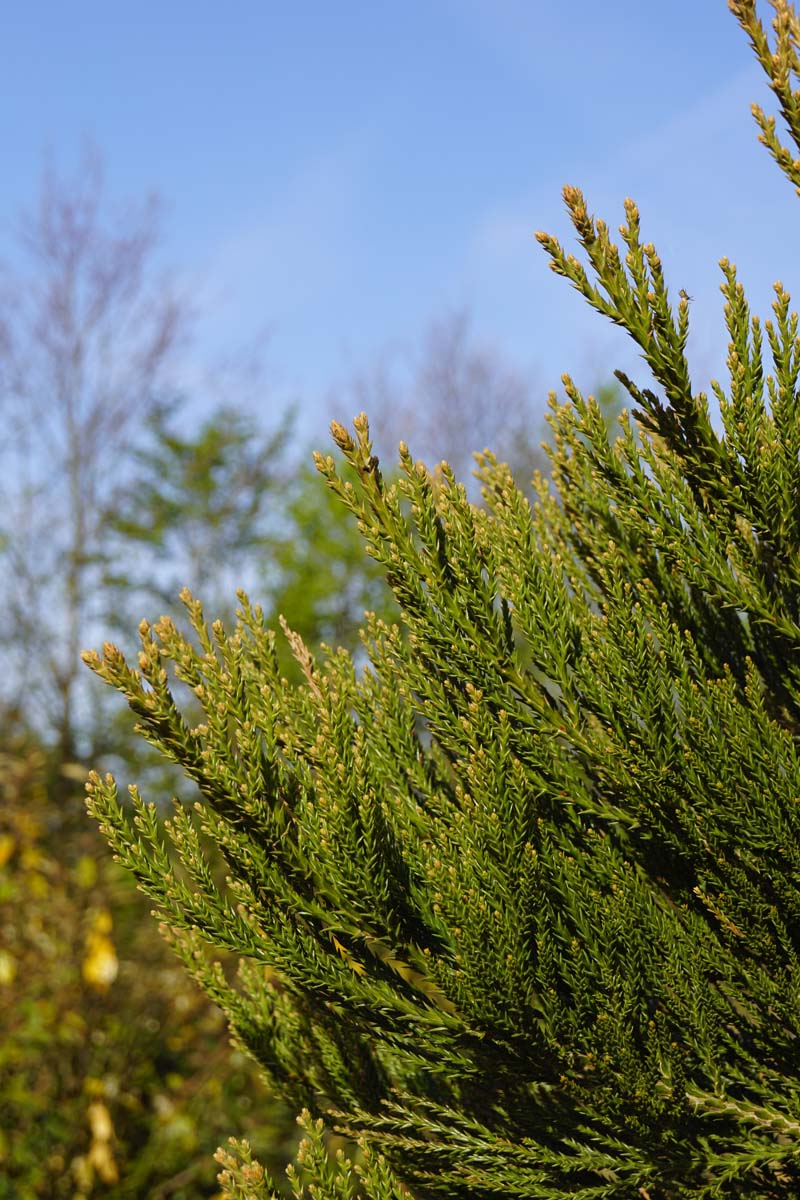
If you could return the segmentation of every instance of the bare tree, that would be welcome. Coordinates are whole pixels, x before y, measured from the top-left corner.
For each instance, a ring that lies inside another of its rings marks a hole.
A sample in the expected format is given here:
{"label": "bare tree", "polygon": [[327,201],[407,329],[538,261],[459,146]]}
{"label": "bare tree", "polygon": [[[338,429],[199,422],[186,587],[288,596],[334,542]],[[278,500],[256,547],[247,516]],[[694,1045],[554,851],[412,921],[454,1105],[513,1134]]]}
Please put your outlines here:
{"label": "bare tree", "polygon": [[535,394],[533,380],[504,361],[498,349],[477,342],[471,331],[469,313],[460,309],[432,323],[418,353],[382,357],[374,367],[355,381],[356,404],[368,413],[379,454],[388,463],[395,459],[399,440],[407,441],[416,457],[424,458],[429,467],[445,458],[462,482],[470,484],[474,452],[489,448],[512,467],[523,483],[529,479],[535,467],[544,467],[544,457],[538,445],[542,435],[544,398]]}
{"label": "bare tree", "polygon": [[0,490],[3,564],[2,589],[5,705],[29,710],[40,729],[52,731],[59,743],[62,762],[75,755],[83,672],[78,658],[92,622],[96,580],[102,568],[109,502],[146,423],[161,403],[176,396],[179,353],[193,316],[189,306],[155,270],[158,207],[153,199],[115,215],[105,200],[102,167],[96,154],[88,153],[78,176],[70,181],[46,170],[36,206],[25,214],[13,252],[14,267],[4,269],[0,294],[0,405],[6,436]]}

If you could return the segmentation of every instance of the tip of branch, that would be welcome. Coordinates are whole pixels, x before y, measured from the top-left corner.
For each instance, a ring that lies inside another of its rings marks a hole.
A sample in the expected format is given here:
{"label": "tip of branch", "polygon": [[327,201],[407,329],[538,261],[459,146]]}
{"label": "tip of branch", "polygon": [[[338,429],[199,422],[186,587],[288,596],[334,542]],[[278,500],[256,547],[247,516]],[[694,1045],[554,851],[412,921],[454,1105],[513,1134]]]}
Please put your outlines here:
{"label": "tip of branch", "polygon": [[333,420],[330,426],[331,435],[339,448],[346,453],[354,449],[354,444],[352,439],[346,429],[340,422]]}

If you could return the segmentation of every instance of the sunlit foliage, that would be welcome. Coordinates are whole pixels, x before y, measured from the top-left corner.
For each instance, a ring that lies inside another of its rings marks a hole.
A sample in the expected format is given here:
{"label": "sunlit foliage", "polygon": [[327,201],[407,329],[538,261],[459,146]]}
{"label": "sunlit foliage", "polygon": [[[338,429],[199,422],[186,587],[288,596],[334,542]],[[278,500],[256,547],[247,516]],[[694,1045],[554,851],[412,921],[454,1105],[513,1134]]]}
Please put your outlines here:
{"label": "sunlit foliage", "polygon": [[[274,633],[243,593],[236,629],[206,624],[199,601],[186,594],[190,637],[169,620],[141,627],[141,654],[133,667],[112,644],[86,661],[127,698],[146,737],[198,784],[202,798],[193,816],[180,808],[167,824],[132,790],[133,813],[119,802],[113,778],[91,778],[90,807],[119,859],[149,895],[185,963],[227,1013],[236,1035],[304,1119],[307,1135],[290,1179],[296,1197],[452,1198],[535,1197],[545,1200],[709,1200],[713,1197],[788,1198],[800,1192],[800,813],[800,424],[798,319],[780,283],[769,322],[752,317],[732,263],[722,260],[729,380],[713,386],[722,421],[716,428],[707,396],[694,391],[686,351],[691,312],[685,292],[673,306],[655,247],[642,239],[638,207],[628,199],[617,242],[574,186],[563,192],[584,258],[539,234],[554,270],[636,341],[656,383],[651,389],[619,377],[638,407],[611,433],[599,405],[565,378],[566,403],[552,402],[552,484],[539,478],[534,505],[488,453],[479,460],[485,505],[475,508],[446,465],[433,475],[401,445],[397,481],[383,482],[364,415],[332,432],[351,476],[320,455],[319,471],[353,516],[396,597],[401,625],[367,618],[363,671],[346,652],[314,656],[286,625],[301,680],[282,678]],[[755,46],[800,152],[800,23],[787,0],[774,0],[776,45],[771,49],[752,0],[730,5]],[[270,1178],[242,1140],[220,1153],[224,1196],[268,1198]],[[795,185],[800,169],[759,109],[761,136]],[[185,722],[171,695],[172,678],[191,688],[204,711],[198,724]],[[328,1157],[320,1121],[359,1145],[361,1158]],[[240,957],[236,983],[206,955],[206,946]],[[228,864],[224,882],[210,868],[205,846],[215,844]]]}

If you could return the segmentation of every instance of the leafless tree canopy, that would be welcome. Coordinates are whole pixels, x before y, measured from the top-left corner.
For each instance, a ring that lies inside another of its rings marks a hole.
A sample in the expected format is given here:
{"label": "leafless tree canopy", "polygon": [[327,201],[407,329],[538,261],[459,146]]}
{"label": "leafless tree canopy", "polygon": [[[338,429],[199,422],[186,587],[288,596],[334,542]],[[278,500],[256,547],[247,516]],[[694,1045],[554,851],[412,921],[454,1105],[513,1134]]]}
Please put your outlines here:
{"label": "leafless tree canopy", "polygon": [[458,478],[468,485],[474,465],[473,453],[489,448],[510,465],[525,482],[536,466],[542,466],[540,442],[544,398],[536,393],[533,380],[503,360],[496,348],[478,343],[471,332],[469,314],[461,309],[431,324],[417,356],[404,356],[400,362],[382,359],[371,371],[357,379],[355,387],[357,405],[368,413],[378,452],[385,463],[395,461],[398,442],[406,440],[415,456],[424,459],[430,468],[444,458],[453,467]]}
{"label": "leafless tree canopy", "polygon": [[123,468],[125,453],[156,406],[175,394],[177,354],[187,333],[191,315],[189,307],[154,270],[158,211],[154,200],[115,216],[104,199],[102,167],[96,155],[88,154],[77,177],[68,181],[46,170],[37,204],[23,218],[12,267],[4,270],[0,295],[0,402],[6,435],[1,491],[4,553],[3,602],[7,625],[4,641],[13,660],[4,677],[17,679],[38,706],[40,723],[57,729],[66,751],[73,740],[79,653],[91,613],[91,582],[103,553],[103,523],[108,500]]}

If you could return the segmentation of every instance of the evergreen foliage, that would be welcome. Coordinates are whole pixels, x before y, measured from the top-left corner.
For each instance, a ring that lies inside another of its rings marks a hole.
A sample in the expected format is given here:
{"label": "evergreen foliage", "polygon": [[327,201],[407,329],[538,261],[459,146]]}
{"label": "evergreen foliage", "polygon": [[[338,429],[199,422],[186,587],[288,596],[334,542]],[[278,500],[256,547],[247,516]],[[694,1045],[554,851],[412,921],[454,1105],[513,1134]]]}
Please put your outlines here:
{"label": "evergreen foliage", "polygon": [[[387,619],[396,619],[396,610],[378,565],[364,554],[363,539],[336,496],[321,485],[312,463],[297,471],[281,507],[281,531],[264,557],[263,583],[269,608],[274,613],[289,614],[293,628],[310,648],[316,649],[320,642],[360,652],[359,630],[365,609],[375,610]],[[291,677],[298,675],[297,666],[288,647],[280,647],[282,671]]]}
{"label": "evergreen foliage", "polygon": [[[184,596],[193,633],[185,637],[170,619],[142,627],[138,670],[109,644],[88,663],[129,700],[145,736],[200,786],[195,814],[178,808],[166,828],[133,788],[133,813],[120,803],[113,778],[92,777],[89,805],[121,862],[138,878],[185,963],[227,1013],[235,1036],[304,1118],[308,1136],[290,1179],[297,1198],[500,1197],[673,1200],[794,1197],[800,1189],[800,814],[800,666],[800,340],[788,293],[778,284],[771,321],[752,318],[734,267],[722,260],[730,386],[714,386],[723,428],[716,432],[706,395],[693,393],[686,353],[690,301],[671,305],[656,249],[641,239],[638,209],[627,200],[619,247],[573,187],[564,196],[589,268],[541,233],[552,267],[636,340],[662,394],[621,379],[639,409],[612,441],[599,406],[564,379],[568,403],[552,402],[553,486],[539,478],[533,506],[488,452],[479,458],[486,507],[473,507],[446,465],[435,478],[401,446],[399,480],[384,485],[362,413],[352,436],[336,422],[333,437],[356,477],[345,482],[331,457],[316,460],[329,485],[353,513],[400,606],[401,626],[368,617],[364,637],[370,665],[358,673],[346,652],[314,657],[286,626],[303,679],[292,685],[280,677],[275,635],[243,594],[235,631],[206,623],[198,600]],[[730,7],[753,42],[800,150],[799,21],[787,0],[775,0],[777,50],[770,49],[752,0],[734,0]],[[271,1185],[244,1143],[220,1153],[226,1197],[268,1198]],[[206,712],[202,725],[189,727],[172,698],[170,672],[191,687]],[[318,1119],[362,1145],[362,1161],[327,1158]],[[759,109],[762,138],[795,184],[800,168]],[[237,981],[207,959],[205,944],[240,955]],[[229,874],[221,884],[207,867],[206,841],[221,848]]]}

